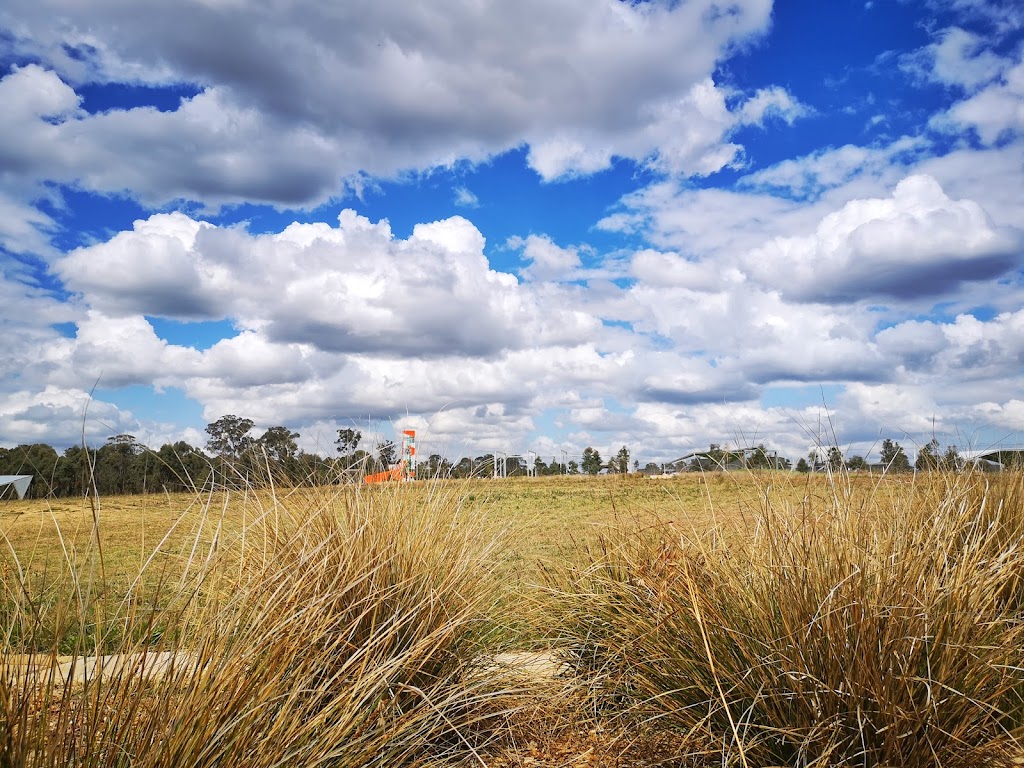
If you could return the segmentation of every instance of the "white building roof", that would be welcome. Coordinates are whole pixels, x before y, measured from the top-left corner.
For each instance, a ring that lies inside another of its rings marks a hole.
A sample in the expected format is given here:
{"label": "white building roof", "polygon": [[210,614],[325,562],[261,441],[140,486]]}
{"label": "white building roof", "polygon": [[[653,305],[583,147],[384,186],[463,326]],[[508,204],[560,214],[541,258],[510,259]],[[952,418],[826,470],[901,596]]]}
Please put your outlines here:
{"label": "white building roof", "polygon": [[0,488],[9,485],[13,485],[19,499],[23,499],[28,489],[33,477],[32,475],[0,475]]}

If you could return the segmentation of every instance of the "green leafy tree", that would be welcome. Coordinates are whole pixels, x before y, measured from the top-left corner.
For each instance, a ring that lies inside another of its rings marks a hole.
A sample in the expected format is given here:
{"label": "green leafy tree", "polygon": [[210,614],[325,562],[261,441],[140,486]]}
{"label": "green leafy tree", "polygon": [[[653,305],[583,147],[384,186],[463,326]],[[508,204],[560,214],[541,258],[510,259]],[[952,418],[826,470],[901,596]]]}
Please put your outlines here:
{"label": "green leafy tree", "polygon": [[505,464],[506,477],[523,476],[526,472],[526,462],[519,456],[507,456]]}
{"label": "green leafy tree", "polygon": [[588,446],[584,451],[582,457],[582,471],[587,474],[594,475],[598,474],[602,467],[602,460],[598,451]]}
{"label": "green leafy tree", "polygon": [[137,493],[143,490],[142,476],[136,465],[136,459],[142,452],[142,446],[138,444],[134,436],[129,434],[121,434],[108,438],[105,444],[97,451],[95,467],[95,482],[99,494],[114,495]]}
{"label": "green leafy tree", "polygon": [[466,479],[472,477],[474,473],[474,463],[472,459],[468,457],[462,457],[452,468],[451,473],[453,477],[460,479]]}
{"label": "green leafy tree", "polygon": [[62,497],[82,497],[88,494],[92,486],[92,472],[96,459],[96,454],[95,450],[84,448],[79,445],[73,445],[67,449],[57,462],[54,475],[54,495]]}
{"label": "green leafy tree", "polygon": [[175,443],[162,445],[155,455],[159,469],[157,484],[149,486],[154,490],[163,489],[169,491],[194,491],[204,486],[212,471],[210,459],[198,449],[184,441],[179,441]]}
{"label": "green leafy tree", "polygon": [[476,457],[473,461],[473,476],[478,477],[489,477],[493,476],[495,469],[495,460],[494,455],[489,453]]}
{"label": "green leafy tree", "polygon": [[[30,474],[35,476],[27,492],[26,498],[44,498],[51,493],[51,484],[59,458],[55,449],[48,445],[40,444],[23,444],[0,453],[0,474]],[[0,489],[4,497],[14,493],[12,486]]]}
{"label": "green leafy tree", "polygon": [[887,471],[896,472],[906,472],[911,470],[911,466],[908,458],[899,443],[886,438],[883,442],[881,452],[881,461]]}
{"label": "green leafy tree", "polygon": [[346,467],[352,473],[359,476],[376,471],[377,467],[376,458],[368,451],[361,449],[356,449],[345,461],[347,462]]}
{"label": "green leafy tree", "polygon": [[338,483],[337,467],[334,462],[315,453],[310,453],[300,450],[294,461],[291,478],[295,482],[300,482],[318,486]]}
{"label": "green leafy tree", "polygon": [[868,464],[865,458],[859,455],[855,455],[848,458],[846,462],[847,468],[852,471],[862,471],[868,469]]}
{"label": "green leafy tree", "polygon": [[422,479],[441,478],[447,477],[453,473],[454,469],[449,461],[442,455],[436,453],[429,455],[427,460],[419,463],[417,467],[417,477]]}
{"label": "green leafy tree", "polygon": [[770,452],[763,443],[760,443],[749,453],[746,459],[746,464],[749,469],[768,469],[779,468],[781,465],[781,461],[775,452]]}
{"label": "green leafy tree", "polygon": [[920,448],[914,465],[916,470],[923,471],[933,471],[939,468],[940,460],[940,446],[938,440],[934,438]]}
{"label": "green leafy tree", "polygon": [[390,468],[395,464],[397,452],[396,444],[392,440],[387,440],[377,445],[377,459],[379,468],[383,471]]}
{"label": "green leafy tree", "polygon": [[207,445],[208,450],[227,460],[239,460],[251,446],[253,441],[249,433],[255,424],[252,420],[234,415],[227,415],[206,426],[206,431],[210,436]]}
{"label": "green leafy tree", "polygon": [[301,435],[283,426],[272,426],[254,443],[261,451],[263,455],[255,457],[262,463],[264,455],[266,461],[270,464],[270,470],[280,474],[276,480],[280,481],[285,480],[292,482],[300,482],[304,473],[300,468],[298,458],[300,452],[296,441]]}
{"label": "green leafy tree", "polygon": [[283,465],[295,463],[299,450],[296,442],[300,435],[283,426],[275,426],[269,428],[257,441],[264,451],[269,459]]}
{"label": "green leafy tree", "polygon": [[629,470],[630,452],[626,446],[622,446],[616,455],[615,464],[617,472],[621,474],[627,474]]}
{"label": "green leafy tree", "polygon": [[811,466],[805,458],[801,457],[796,464],[795,469],[798,472],[805,473],[809,473],[811,470]]}
{"label": "green leafy tree", "polygon": [[561,475],[566,474],[566,465],[559,462],[556,457],[552,457],[551,461],[547,466],[545,474],[550,475]]}
{"label": "green leafy tree", "polygon": [[533,471],[535,476],[541,476],[549,474],[548,466],[539,455],[534,458]]}
{"label": "green leafy tree", "polygon": [[955,445],[949,445],[941,461],[941,468],[946,471],[959,471],[962,465],[962,460]]}
{"label": "green leafy tree", "polygon": [[350,428],[336,430],[338,435],[335,443],[337,447],[337,452],[343,456],[348,457],[352,455],[358,447],[362,437],[361,432]]}
{"label": "green leafy tree", "polygon": [[578,462],[574,460],[570,460],[567,465],[568,475],[576,475],[580,474],[580,467]]}
{"label": "green leafy tree", "polygon": [[828,468],[831,472],[837,472],[844,467],[843,455],[840,449],[836,446],[830,446],[826,459]]}
{"label": "green leafy tree", "polygon": [[719,444],[712,443],[702,457],[698,457],[697,468],[704,469],[719,470],[728,468],[732,465],[746,465],[748,461],[743,450],[731,450],[728,446],[723,447]]}

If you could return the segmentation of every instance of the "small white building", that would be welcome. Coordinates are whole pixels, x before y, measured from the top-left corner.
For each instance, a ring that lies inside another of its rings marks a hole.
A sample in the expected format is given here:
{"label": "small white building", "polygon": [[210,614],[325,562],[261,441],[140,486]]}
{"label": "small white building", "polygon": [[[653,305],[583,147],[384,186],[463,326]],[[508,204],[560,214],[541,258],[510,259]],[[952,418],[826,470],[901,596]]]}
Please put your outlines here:
{"label": "small white building", "polygon": [[1024,466],[1024,449],[1015,447],[1013,448],[992,448],[980,450],[967,450],[959,452],[959,458],[967,465],[986,471],[1001,471],[1008,467],[1019,467]]}

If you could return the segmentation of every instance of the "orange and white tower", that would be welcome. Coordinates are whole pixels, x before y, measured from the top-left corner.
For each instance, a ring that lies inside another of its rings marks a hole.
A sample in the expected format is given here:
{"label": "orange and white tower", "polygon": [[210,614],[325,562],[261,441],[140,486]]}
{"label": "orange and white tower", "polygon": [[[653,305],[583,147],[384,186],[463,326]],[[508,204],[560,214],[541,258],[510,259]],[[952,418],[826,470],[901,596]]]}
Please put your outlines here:
{"label": "orange and white tower", "polygon": [[405,474],[404,481],[414,481],[416,478],[416,457],[415,430],[404,430],[402,434],[402,464]]}

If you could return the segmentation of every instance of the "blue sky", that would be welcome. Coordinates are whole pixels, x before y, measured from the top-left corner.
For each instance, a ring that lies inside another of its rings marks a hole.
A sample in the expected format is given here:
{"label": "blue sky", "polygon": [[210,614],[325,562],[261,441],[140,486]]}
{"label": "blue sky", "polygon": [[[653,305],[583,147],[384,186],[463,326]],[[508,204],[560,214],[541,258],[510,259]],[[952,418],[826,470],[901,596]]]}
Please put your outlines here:
{"label": "blue sky", "polygon": [[403,2],[306,2],[10,0],[0,11],[0,233],[0,446],[43,441],[60,447],[129,432],[152,446],[180,439],[202,446],[206,424],[230,413],[299,431],[304,449],[329,451],[337,428],[357,425],[367,436],[415,427],[424,451],[449,455],[534,451],[547,458],[626,446],[641,463],[670,459],[709,444],[763,442],[795,459],[821,441],[871,456],[886,436],[912,449],[932,438],[966,447],[1020,442],[1024,424],[1024,13],[1016,3],[955,0],[845,2],[536,0],[510,3],[446,0],[414,8]]}

